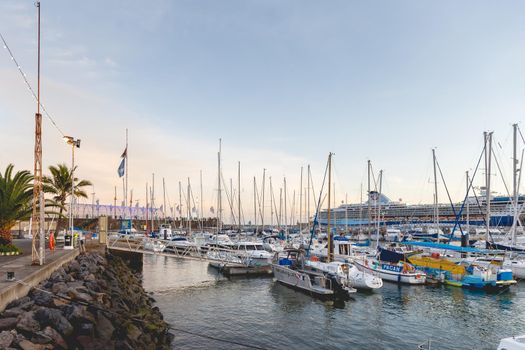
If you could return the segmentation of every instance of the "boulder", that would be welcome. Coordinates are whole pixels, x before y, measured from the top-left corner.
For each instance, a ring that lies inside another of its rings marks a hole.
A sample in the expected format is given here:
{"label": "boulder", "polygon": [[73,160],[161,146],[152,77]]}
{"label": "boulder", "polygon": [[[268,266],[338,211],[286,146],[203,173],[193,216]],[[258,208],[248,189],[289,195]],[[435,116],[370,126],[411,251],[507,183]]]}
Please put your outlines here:
{"label": "boulder", "polygon": [[16,318],[25,311],[18,307],[16,307],[14,308],[8,309],[3,312],[2,316],[8,318],[14,317]]}
{"label": "boulder", "polygon": [[58,309],[41,308],[36,312],[35,316],[42,326],[50,326],[59,332],[64,336],[68,336],[72,334],[74,330],[71,324],[62,314]]}
{"label": "boulder", "polygon": [[23,297],[15,300],[9,303],[6,307],[6,309],[17,307],[20,305],[25,303],[31,300],[28,295]]}
{"label": "boulder", "polygon": [[93,299],[90,295],[84,292],[78,290],[74,288],[69,288],[67,291],[67,297],[68,295],[71,299],[76,300],[82,301],[90,303]]}
{"label": "boulder", "polygon": [[16,326],[17,330],[24,332],[31,333],[32,333],[36,332],[40,330],[40,326],[39,322],[35,319],[35,313],[32,311],[20,315]]}
{"label": "boulder", "polygon": [[112,339],[115,328],[109,319],[105,316],[103,312],[99,311],[97,317],[96,327],[96,331],[99,337],[103,340],[108,340]]}
{"label": "boulder", "polygon": [[49,344],[45,345],[41,344],[36,344],[28,340],[24,339],[18,343],[19,347],[23,350],[42,350],[53,349],[53,345]]}
{"label": "boulder", "polygon": [[3,331],[1,332],[0,333],[0,349],[4,349],[9,347],[15,338],[15,337],[11,332],[7,331]]}
{"label": "boulder", "polygon": [[67,344],[61,335],[54,329],[48,326],[41,332],[53,340],[52,341],[52,342],[56,347],[61,348],[66,350],[68,349],[68,345]]}

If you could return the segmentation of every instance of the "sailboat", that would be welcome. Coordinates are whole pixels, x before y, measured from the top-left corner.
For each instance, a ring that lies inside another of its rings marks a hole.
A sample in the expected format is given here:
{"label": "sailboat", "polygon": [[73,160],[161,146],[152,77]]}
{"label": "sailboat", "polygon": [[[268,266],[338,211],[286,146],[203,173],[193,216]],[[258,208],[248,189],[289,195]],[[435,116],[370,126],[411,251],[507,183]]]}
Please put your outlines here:
{"label": "sailboat", "polygon": [[[307,260],[310,250],[310,246],[306,252],[302,249],[286,249],[286,258],[279,258],[279,254],[276,254],[272,265],[272,271],[276,280],[285,285],[322,299],[346,299],[357,290],[350,285],[350,279],[348,276],[348,265],[343,263],[339,264],[330,264],[333,259],[333,248],[332,233],[330,229],[330,216],[328,216],[327,232],[328,238],[328,255],[327,259],[328,265],[317,265]],[[332,157],[332,153],[329,153],[327,166],[328,176],[328,214],[330,211],[331,165]],[[317,213],[311,233],[310,245],[311,243],[317,222]],[[319,210],[320,202],[317,209]]]}

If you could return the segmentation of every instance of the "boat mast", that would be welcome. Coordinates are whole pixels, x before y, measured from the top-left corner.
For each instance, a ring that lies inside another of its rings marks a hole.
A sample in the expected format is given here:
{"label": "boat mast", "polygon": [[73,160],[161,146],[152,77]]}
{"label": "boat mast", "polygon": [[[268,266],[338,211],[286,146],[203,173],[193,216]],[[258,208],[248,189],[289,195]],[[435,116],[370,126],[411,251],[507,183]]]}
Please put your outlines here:
{"label": "boat mast", "polygon": [[261,224],[261,231],[264,231],[264,223],[265,205],[265,178],[266,170],[267,169],[263,168],[262,191],[262,202],[261,207],[262,205]]}
{"label": "boat mast", "polygon": [[492,142],[492,132],[484,132],[485,140],[485,158],[486,180],[486,238],[485,236],[486,242],[489,242],[490,234],[490,213],[491,209],[490,196],[490,190],[491,192],[490,185],[491,164]]}
{"label": "boat mast", "polygon": [[303,166],[301,166],[300,179],[300,183],[299,206],[299,233],[303,232],[302,231],[302,205],[303,187]]}
{"label": "boat mast", "polygon": [[345,193],[345,235],[348,234],[348,214],[347,209],[348,202],[347,193]]}
{"label": "boat mast", "polygon": [[278,221],[279,231],[281,231],[283,222],[282,219],[282,213],[283,195],[282,188],[280,188],[280,193],[279,210],[279,217]]}
{"label": "boat mast", "polygon": [[217,211],[217,228],[216,232],[218,236],[218,234],[221,229],[222,212],[222,208],[221,187],[221,151],[222,141],[220,137],[219,139],[219,143],[218,162],[218,182]]}
{"label": "boat mast", "polygon": [[240,179],[241,175],[241,171],[240,160],[238,163],[238,228],[239,234],[241,231],[241,181]]}
{"label": "boat mast", "polygon": [[511,230],[512,230],[511,241],[512,245],[516,245],[516,234],[518,215],[518,200],[517,175],[518,170],[517,167],[518,162],[517,155],[517,131],[518,125],[513,123],[513,189],[514,205],[514,209],[513,222]]}
{"label": "boat mast", "polygon": [[327,261],[329,262],[333,261],[333,238],[331,232],[331,227],[330,223],[331,219],[330,215],[331,207],[330,209],[331,195],[331,170],[332,154],[330,151],[328,159],[328,197],[327,220],[327,240],[328,238]]}
{"label": "boat mast", "polygon": [[181,181],[179,181],[179,229],[181,229],[183,228],[182,217],[182,210],[183,206],[182,201],[182,188]]}
{"label": "boat mast", "polygon": [[308,163],[307,170],[307,217],[308,225],[307,223],[308,228],[308,232],[309,234],[311,229],[310,224],[310,183],[311,179],[310,166]]}
{"label": "boat mast", "polygon": [[149,236],[149,230],[148,213],[149,209],[148,192],[148,184],[146,181],[146,213],[145,217],[146,225],[146,235]]}
{"label": "boat mast", "polygon": [[155,186],[154,188],[155,180],[154,182],[155,178],[154,173],[152,175],[152,180],[151,199],[151,206],[152,210],[151,221],[151,230],[154,231],[154,209],[155,211],[154,202],[154,196]]}
{"label": "boat mast", "polygon": [[367,199],[368,197],[368,223],[369,239],[371,239],[371,220],[372,222],[371,213],[371,200],[370,194],[371,196],[370,190],[371,192],[370,183],[370,179],[371,163],[369,159],[367,162],[367,175],[368,189],[367,193],[368,193]]}
{"label": "boat mast", "polygon": [[188,176],[187,181],[188,181],[187,190],[187,203],[188,223],[188,234],[191,235],[192,228],[192,224],[191,201],[191,190],[190,179]]}
{"label": "boat mast", "polygon": [[204,231],[203,226],[204,221],[203,204],[203,194],[202,175],[202,170],[200,170],[200,210],[199,214],[200,218],[200,223],[201,221],[200,228],[201,232]]}
{"label": "boat mast", "polygon": [[257,191],[256,182],[256,178],[254,175],[253,180],[253,184],[254,202],[254,219],[255,235],[257,232]]}
{"label": "boat mast", "polygon": [[286,177],[284,177],[284,217],[285,235],[287,241],[288,239],[288,222],[287,203],[287,188]]}
{"label": "boat mast", "polygon": [[363,185],[361,181],[360,188],[360,207],[359,211],[360,215],[359,219],[359,233],[363,232],[362,231],[362,219],[363,201]]}
{"label": "boat mast", "polygon": [[436,227],[436,231],[438,239],[439,241],[439,218],[438,197],[438,191],[437,180],[436,163],[435,148],[432,149],[433,163],[434,185],[434,222]]}
{"label": "boat mast", "polygon": [[467,192],[466,196],[467,200],[466,207],[466,228],[467,234],[469,233],[470,229],[470,203],[469,196],[470,184],[469,171],[466,171],[466,188]]}
{"label": "boat mast", "polygon": [[272,178],[273,177],[269,176],[270,195],[270,208],[271,214],[270,225],[273,230],[273,218],[274,214],[273,201],[273,191]]}
{"label": "boat mast", "polygon": [[165,179],[163,178],[163,210],[164,222],[167,223],[166,216],[166,198],[165,183]]}
{"label": "boat mast", "polygon": [[379,170],[379,189],[376,203],[377,209],[377,222],[376,243],[376,247],[380,246],[379,245],[380,226],[381,218],[381,202],[382,184],[383,170]]}

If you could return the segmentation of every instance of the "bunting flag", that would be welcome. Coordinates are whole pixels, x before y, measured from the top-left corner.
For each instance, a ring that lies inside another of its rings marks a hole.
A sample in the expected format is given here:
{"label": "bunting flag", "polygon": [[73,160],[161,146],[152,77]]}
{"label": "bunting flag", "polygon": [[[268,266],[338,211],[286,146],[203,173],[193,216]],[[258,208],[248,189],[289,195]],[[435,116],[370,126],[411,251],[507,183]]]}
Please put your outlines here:
{"label": "bunting flag", "polygon": [[119,177],[123,177],[125,174],[125,165],[127,158],[127,146],[121,156],[122,159],[120,164],[118,168],[118,173]]}
{"label": "bunting flag", "polygon": [[213,215],[215,212],[215,210],[213,206],[211,208],[210,206],[210,211]]}
{"label": "bunting flag", "polygon": [[181,212],[180,207],[181,206],[177,205],[176,210],[180,215]]}

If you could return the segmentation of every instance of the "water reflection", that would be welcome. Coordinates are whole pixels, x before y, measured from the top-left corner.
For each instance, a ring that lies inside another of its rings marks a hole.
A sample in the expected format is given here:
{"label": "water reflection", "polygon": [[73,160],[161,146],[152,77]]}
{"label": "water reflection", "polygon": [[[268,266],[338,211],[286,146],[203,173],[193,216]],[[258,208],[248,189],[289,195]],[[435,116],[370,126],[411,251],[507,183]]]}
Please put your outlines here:
{"label": "water reflection", "polygon": [[[176,260],[171,258],[150,256],[144,258],[143,280],[146,290],[152,292],[167,321],[183,329],[255,344],[270,349],[308,349],[312,348],[333,349],[416,349],[419,344],[430,338],[439,349],[495,349],[501,337],[525,333],[525,308],[523,283],[509,292],[496,295],[470,291],[448,286],[402,286],[386,283],[381,290],[370,293],[356,293],[351,300],[343,303],[326,303],[277,283],[271,278],[224,278],[204,262]],[[236,349],[227,345],[176,333],[176,348],[193,349]]]}

